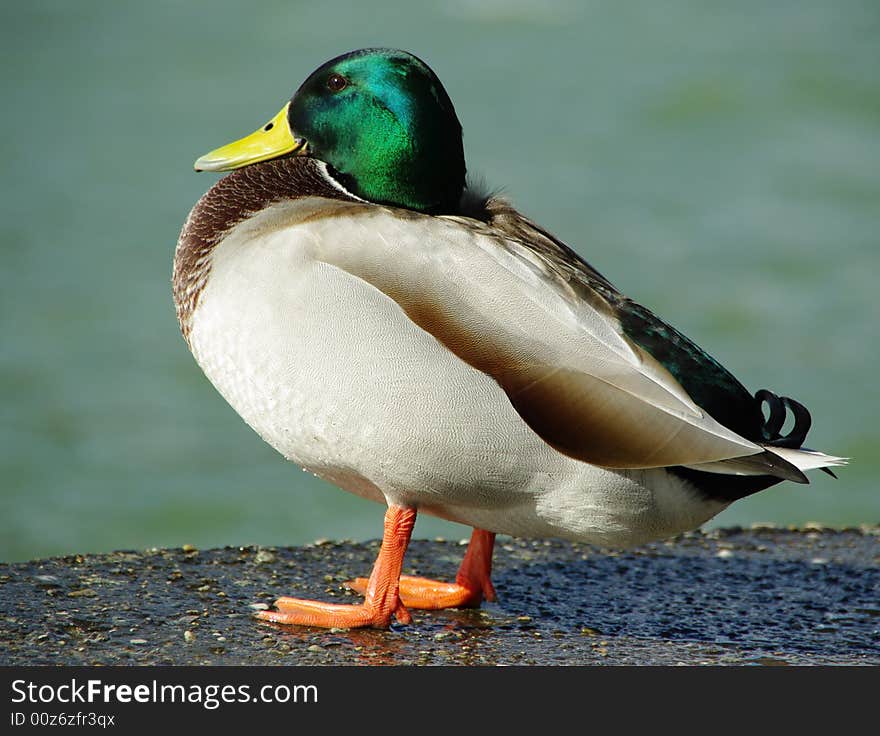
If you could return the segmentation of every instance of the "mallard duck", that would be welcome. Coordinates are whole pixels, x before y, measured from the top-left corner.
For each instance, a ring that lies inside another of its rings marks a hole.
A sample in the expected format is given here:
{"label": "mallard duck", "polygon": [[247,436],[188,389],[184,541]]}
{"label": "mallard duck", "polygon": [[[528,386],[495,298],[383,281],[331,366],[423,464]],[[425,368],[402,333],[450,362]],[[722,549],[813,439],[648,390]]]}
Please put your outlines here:
{"label": "mallard duck", "polygon": [[[190,212],[177,243],[173,276],[174,299],[182,334],[205,375],[248,424],[284,457],[345,490],[387,506],[382,544],[371,575],[349,583],[366,597],[356,606],[282,597],[258,617],[271,622],[329,627],[382,627],[411,620],[409,610],[478,605],[495,597],[490,575],[495,534],[562,538],[618,548],[637,545],[697,528],[736,500],[785,480],[807,483],[805,471],[843,464],[843,459],[803,448],[811,417],[802,404],[764,390],[753,395],[708,353],[621,291],[561,241],[500,198],[466,187],[461,126],[442,82],[422,60],[397,49],[361,49],[330,60],[311,74],[277,115],[253,134],[197,159],[195,170],[234,171],[211,187]],[[474,528],[455,583],[401,575],[404,556],[419,511]],[[795,420],[791,432],[780,434],[786,416]]]}

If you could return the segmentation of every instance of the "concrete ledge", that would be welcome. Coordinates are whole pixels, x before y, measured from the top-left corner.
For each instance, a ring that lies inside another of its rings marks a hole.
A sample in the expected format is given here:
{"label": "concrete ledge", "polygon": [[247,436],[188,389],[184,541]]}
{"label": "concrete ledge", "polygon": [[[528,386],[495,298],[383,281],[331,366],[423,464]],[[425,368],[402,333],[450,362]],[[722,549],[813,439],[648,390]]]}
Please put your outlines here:
{"label": "concrete ledge", "polygon": [[[299,548],[176,549],[75,556],[0,565],[0,665],[297,664],[465,665],[528,664],[880,664],[880,526],[846,530],[754,528],[695,533],[623,553],[558,542],[499,539],[494,577],[500,601],[477,610],[413,612],[414,624],[385,630],[330,631],[274,626],[253,620],[252,611],[285,594],[346,602],[357,598],[342,588],[341,581],[369,572],[379,544],[320,543]],[[404,571],[451,580],[464,550],[458,542],[414,541]]]}

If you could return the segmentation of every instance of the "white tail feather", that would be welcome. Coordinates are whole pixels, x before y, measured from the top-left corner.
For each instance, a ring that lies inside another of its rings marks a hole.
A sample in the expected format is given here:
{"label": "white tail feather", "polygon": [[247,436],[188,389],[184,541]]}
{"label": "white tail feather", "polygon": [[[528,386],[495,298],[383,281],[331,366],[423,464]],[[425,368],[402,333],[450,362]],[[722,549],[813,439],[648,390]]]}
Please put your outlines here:
{"label": "white tail feather", "polygon": [[805,449],[795,449],[776,447],[766,447],[767,450],[781,457],[785,460],[796,466],[800,470],[805,471],[827,467],[831,467],[840,466],[848,464],[849,458],[844,458],[830,455],[817,451]]}
{"label": "white tail feather", "polygon": [[[799,449],[783,448],[765,445],[764,448],[802,471],[846,465],[849,459],[830,455],[821,452],[805,449]],[[734,458],[727,460],[684,466],[692,469],[707,472],[729,475],[749,476],[770,474],[766,468],[757,467],[754,463],[748,463],[747,456],[743,458]]]}

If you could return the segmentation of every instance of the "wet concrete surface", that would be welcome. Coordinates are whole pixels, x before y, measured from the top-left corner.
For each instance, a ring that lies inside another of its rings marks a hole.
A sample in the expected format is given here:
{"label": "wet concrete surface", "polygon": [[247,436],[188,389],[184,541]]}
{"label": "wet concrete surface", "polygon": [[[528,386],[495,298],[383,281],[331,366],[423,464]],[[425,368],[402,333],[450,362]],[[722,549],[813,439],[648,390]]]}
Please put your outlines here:
{"label": "wet concrete surface", "polygon": [[[344,589],[341,582],[370,571],[379,543],[318,543],[299,548],[176,549],[75,556],[0,565],[0,665],[233,665],[497,665],[547,664],[732,665],[880,664],[880,526],[845,530],[757,528],[697,532],[623,553],[561,542],[499,539],[493,576],[499,600],[475,610],[413,611],[413,624],[380,630],[324,630],[268,624],[253,619],[252,614],[281,594],[357,603],[359,596]],[[403,572],[452,580],[465,548],[458,542],[413,541]]]}

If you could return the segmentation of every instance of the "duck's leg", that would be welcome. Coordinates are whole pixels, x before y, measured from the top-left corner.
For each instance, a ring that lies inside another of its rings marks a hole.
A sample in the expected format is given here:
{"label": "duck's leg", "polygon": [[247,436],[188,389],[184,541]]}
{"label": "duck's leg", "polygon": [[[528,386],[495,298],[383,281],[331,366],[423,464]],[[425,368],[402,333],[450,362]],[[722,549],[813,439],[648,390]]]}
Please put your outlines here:
{"label": "duck's leg", "polygon": [[[494,601],[496,597],[490,578],[495,534],[484,530],[474,528],[467,550],[458,572],[455,583],[447,583],[426,578],[410,576],[401,576],[399,583],[399,595],[405,607],[419,609],[437,609],[459,607],[478,607],[484,598],[488,601]],[[345,584],[360,593],[367,593],[369,581],[365,578],[358,578]]]}
{"label": "duck's leg", "polygon": [[409,542],[416,517],[416,510],[390,505],[385,515],[383,539],[380,550],[369,579],[363,579],[365,598],[363,604],[354,605],[329,603],[285,597],[275,600],[276,611],[262,611],[257,613],[258,618],[276,623],[312,626],[345,628],[364,627],[387,628],[393,615],[402,623],[411,623],[411,618],[399,595],[400,576],[405,552]]}

